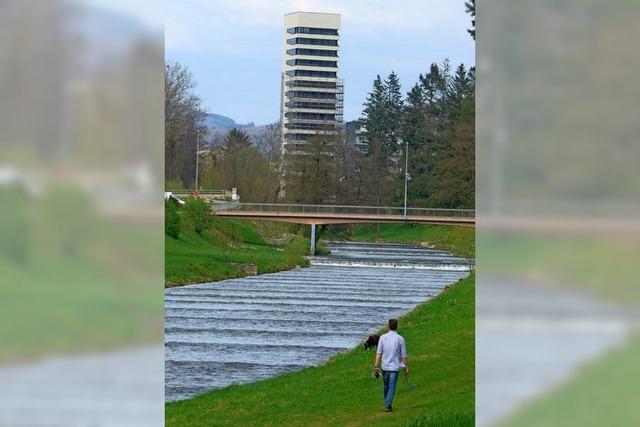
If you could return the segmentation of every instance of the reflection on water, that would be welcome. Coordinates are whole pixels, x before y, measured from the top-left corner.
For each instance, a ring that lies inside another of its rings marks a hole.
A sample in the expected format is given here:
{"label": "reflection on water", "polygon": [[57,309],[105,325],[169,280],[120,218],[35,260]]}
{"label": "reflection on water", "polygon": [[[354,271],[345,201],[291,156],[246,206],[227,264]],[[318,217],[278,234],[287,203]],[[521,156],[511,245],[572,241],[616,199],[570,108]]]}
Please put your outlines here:
{"label": "reflection on water", "polygon": [[466,276],[471,264],[469,260],[455,257],[449,252],[403,245],[330,242],[331,255],[313,258],[311,267],[272,274],[166,289],[165,296],[166,401],[172,401],[191,397],[209,390],[234,384],[251,382],[321,363],[337,353],[353,347],[384,325],[388,318],[402,315],[421,303],[434,297],[447,286]]}

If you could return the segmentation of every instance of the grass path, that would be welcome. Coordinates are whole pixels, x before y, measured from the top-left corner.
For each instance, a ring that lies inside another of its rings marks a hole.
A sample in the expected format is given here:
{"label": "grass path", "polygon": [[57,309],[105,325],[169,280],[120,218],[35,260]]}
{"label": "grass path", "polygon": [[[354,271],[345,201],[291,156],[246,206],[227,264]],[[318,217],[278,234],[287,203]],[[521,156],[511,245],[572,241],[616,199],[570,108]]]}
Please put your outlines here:
{"label": "grass path", "polygon": [[259,382],[212,391],[188,400],[166,404],[166,426],[184,427],[207,426],[438,426],[474,426],[475,330],[474,326],[475,278],[471,276],[448,288],[436,298],[418,307],[400,320],[399,333],[406,337],[409,352],[410,380],[414,385],[413,392],[408,392],[403,377],[399,379],[393,413],[384,413],[382,409],[381,382],[371,378],[371,366],[374,355],[373,350],[365,351],[361,346],[331,359],[325,364]]}

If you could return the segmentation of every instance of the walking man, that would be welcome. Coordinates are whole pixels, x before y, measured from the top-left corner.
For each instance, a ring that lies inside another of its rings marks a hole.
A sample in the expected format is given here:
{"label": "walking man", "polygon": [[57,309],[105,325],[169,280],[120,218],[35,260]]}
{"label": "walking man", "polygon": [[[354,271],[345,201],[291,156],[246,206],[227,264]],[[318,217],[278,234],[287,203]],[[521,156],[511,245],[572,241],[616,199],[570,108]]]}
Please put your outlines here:
{"label": "walking man", "polygon": [[374,371],[379,368],[381,363],[383,382],[384,412],[392,412],[392,404],[399,372],[402,368],[407,375],[409,371],[407,360],[407,351],[404,338],[396,332],[398,324],[397,319],[390,319],[388,323],[389,332],[381,336],[379,340],[374,365]]}

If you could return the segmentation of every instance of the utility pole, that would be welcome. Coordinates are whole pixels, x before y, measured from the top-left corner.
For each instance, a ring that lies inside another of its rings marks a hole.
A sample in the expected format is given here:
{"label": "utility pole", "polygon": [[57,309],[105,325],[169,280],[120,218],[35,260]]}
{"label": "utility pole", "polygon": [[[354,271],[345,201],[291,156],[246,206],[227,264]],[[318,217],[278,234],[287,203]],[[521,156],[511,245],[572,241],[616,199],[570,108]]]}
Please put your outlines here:
{"label": "utility pole", "polygon": [[408,141],[406,141],[405,144],[405,166],[404,199],[404,220],[406,223],[407,219],[407,198],[408,182],[409,178],[408,169]]}
{"label": "utility pole", "polygon": [[199,146],[200,132],[198,128],[197,131],[197,137],[196,154],[196,158],[195,179],[195,189],[196,197],[198,194],[198,178],[199,172],[198,174],[199,164]]}

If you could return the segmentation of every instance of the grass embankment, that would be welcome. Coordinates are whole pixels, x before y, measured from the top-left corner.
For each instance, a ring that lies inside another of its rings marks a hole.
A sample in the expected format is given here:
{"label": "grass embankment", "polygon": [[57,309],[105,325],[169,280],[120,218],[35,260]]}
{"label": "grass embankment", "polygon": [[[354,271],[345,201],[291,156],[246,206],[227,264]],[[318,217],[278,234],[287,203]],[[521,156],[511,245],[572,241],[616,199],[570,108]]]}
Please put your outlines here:
{"label": "grass embankment", "polygon": [[337,236],[346,240],[391,242],[402,243],[413,243],[428,247],[448,250],[459,256],[471,258],[475,256],[475,228],[435,225],[399,224],[381,224],[379,236],[375,224],[370,225],[356,225],[353,232],[341,234]]}
{"label": "grass embankment", "polygon": [[256,223],[244,220],[214,219],[212,228],[199,235],[184,225],[178,239],[165,235],[165,286],[171,286],[220,280],[245,276],[248,274],[233,263],[256,265],[258,274],[269,273],[306,265],[308,261],[303,257],[308,253],[309,240],[299,235],[289,235],[286,243],[278,244],[268,243],[269,238],[282,237],[287,230],[286,226],[264,222]]}
{"label": "grass embankment", "polygon": [[399,378],[393,413],[382,412],[381,381],[371,378],[371,366],[374,356],[374,350],[365,351],[361,346],[331,359],[326,364],[252,384],[233,386],[203,394],[195,398],[166,405],[166,426],[186,427],[219,425],[242,426],[468,426],[474,425],[474,390],[475,356],[474,325],[475,277],[471,276],[450,287],[436,298],[418,307],[400,320],[399,332],[406,338],[409,351],[410,380],[414,387],[412,392],[408,391],[403,378]]}

